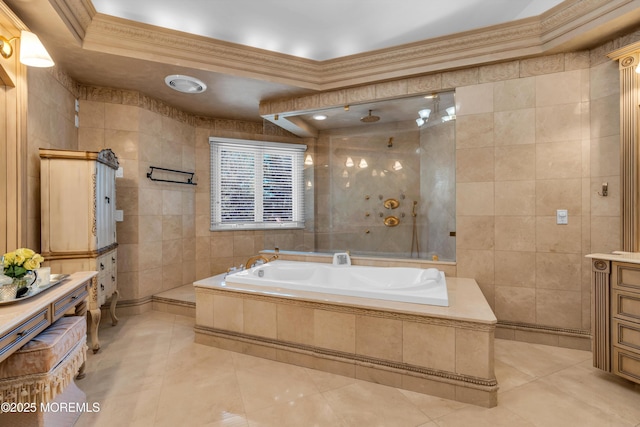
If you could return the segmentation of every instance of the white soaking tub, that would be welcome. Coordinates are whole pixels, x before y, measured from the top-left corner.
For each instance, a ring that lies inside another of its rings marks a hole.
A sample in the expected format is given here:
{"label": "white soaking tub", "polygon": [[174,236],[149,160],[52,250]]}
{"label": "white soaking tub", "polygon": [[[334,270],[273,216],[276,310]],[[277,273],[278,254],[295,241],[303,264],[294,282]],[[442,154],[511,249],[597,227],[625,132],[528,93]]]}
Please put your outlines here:
{"label": "white soaking tub", "polygon": [[263,286],[369,298],[439,306],[448,306],[448,292],[444,273],[434,268],[427,269],[398,267],[340,266],[329,264],[277,260],[255,267],[230,274],[224,279],[229,282],[258,286]]}

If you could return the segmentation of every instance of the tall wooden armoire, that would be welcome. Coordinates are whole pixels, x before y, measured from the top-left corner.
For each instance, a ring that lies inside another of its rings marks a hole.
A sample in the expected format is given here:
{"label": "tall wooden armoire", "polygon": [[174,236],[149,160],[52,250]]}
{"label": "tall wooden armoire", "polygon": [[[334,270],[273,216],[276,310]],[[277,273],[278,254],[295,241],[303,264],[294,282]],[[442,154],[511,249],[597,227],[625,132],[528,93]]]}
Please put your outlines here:
{"label": "tall wooden armoire", "polygon": [[101,306],[111,297],[110,312],[113,325],[117,323],[115,308],[119,294],[117,288],[117,261],[115,175],[119,165],[116,155],[109,148],[98,152],[40,149],[41,175],[41,252],[52,273],[71,273],[79,271],[98,271],[98,276],[94,279],[88,302],[88,317],[90,345],[95,353],[99,350],[98,328],[101,317]]}

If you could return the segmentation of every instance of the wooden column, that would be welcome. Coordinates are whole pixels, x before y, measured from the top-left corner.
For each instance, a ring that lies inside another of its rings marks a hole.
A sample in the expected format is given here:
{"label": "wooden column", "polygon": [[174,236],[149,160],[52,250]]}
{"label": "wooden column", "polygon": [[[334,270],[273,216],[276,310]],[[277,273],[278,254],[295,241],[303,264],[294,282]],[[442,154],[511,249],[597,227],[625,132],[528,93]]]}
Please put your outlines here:
{"label": "wooden column", "polygon": [[593,366],[599,369],[610,372],[611,370],[611,350],[610,309],[610,261],[597,259],[592,259],[592,297],[591,301],[592,337],[592,348]]}
{"label": "wooden column", "polygon": [[635,43],[608,54],[609,58],[619,61],[620,77],[620,103],[621,171],[621,239],[623,251],[636,252],[640,251],[640,209],[638,205],[640,200],[639,193],[640,189],[639,160],[638,122],[640,105],[640,74],[634,72],[640,63],[640,43]]}

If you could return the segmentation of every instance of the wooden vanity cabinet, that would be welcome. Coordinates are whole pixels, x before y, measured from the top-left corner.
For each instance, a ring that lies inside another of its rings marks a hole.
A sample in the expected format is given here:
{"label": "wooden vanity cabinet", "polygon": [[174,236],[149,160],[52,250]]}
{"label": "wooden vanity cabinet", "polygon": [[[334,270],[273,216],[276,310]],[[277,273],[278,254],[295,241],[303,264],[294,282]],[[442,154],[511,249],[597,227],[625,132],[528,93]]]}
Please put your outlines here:
{"label": "wooden vanity cabinet", "polygon": [[640,264],[633,262],[625,262],[602,259],[593,259],[592,278],[592,314],[593,356],[594,366],[598,368],[618,375],[636,383],[640,383]]}
{"label": "wooden vanity cabinet", "polygon": [[612,371],[616,374],[635,382],[640,383],[640,265],[614,262],[612,266],[611,282],[612,336]]}
{"label": "wooden vanity cabinet", "polygon": [[72,273],[78,271],[97,271],[98,275],[93,280],[88,300],[89,337],[90,345],[95,353],[99,350],[98,328],[101,318],[101,307],[111,297],[110,312],[113,325],[117,323],[115,308],[119,294],[117,286],[117,248],[115,210],[116,206],[115,175],[119,165],[116,155],[109,149],[98,152],[40,149],[41,171],[41,252],[53,273]]}

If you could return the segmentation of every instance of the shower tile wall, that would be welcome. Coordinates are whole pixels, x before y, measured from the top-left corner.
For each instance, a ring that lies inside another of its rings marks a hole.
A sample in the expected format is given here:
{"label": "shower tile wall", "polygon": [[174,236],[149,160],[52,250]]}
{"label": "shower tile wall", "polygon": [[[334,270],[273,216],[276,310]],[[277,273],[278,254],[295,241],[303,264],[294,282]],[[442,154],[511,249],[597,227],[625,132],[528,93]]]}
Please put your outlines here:
{"label": "shower tile wall", "polygon": [[[410,256],[412,245],[412,215],[413,201],[420,201],[420,170],[421,156],[415,154],[420,153],[420,133],[412,120],[411,123],[381,124],[371,124],[366,127],[337,129],[320,133],[317,145],[316,184],[316,251],[325,252],[348,250],[354,252]],[[396,209],[384,208],[384,201],[388,199],[395,199],[400,203]],[[398,218],[399,224],[393,227],[385,226],[384,219],[390,216]],[[418,225],[422,231],[426,228],[423,216],[418,215]],[[388,147],[389,138],[393,138],[392,146]]]}
{"label": "shower tile wall", "polygon": [[[455,257],[455,238],[449,234],[455,229],[455,123],[451,121],[421,128],[413,120],[389,124],[375,124],[320,132],[317,145],[318,159],[316,166],[316,251],[325,252],[348,250],[362,254],[384,256],[429,259],[436,255],[440,260],[454,261]],[[386,209],[382,203],[389,198],[398,199],[400,206],[395,209]],[[392,227],[385,226],[384,219],[392,215],[399,219],[399,225]],[[417,245],[413,240],[413,205],[416,201],[416,227]],[[359,166],[362,160],[366,161],[366,167]],[[403,169],[393,170],[399,164]]]}

